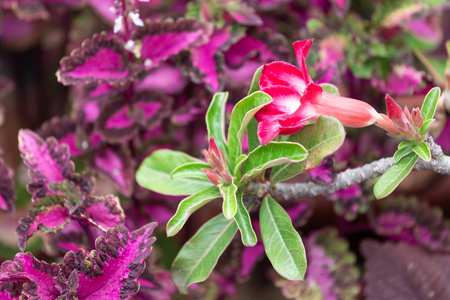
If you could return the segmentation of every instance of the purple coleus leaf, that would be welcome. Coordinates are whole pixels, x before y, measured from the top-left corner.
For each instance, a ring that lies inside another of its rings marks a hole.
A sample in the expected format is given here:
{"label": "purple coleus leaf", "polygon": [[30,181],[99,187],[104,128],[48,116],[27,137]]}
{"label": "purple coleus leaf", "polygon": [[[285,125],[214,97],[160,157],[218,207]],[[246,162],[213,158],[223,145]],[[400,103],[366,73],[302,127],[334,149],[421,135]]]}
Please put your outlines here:
{"label": "purple coleus leaf", "polygon": [[370,224],[374,229],[376,233],[397,241],[404,241],[413,244],[418,244],[433,251],[450,252],[450,227],[448,219],[443,218],[442,210],[438,207],[429,207],[428,203],[420,202],[413,198],[408,199],[402,198],[389,198],[377,204],[377,208],[370,220]]}
{"label": "purple coleus leaf", "polygon": [[117,98],[108,102],[106,105],[102,106],[100,114],[95,124],[102,137],[109,142],[121,142],[129,140],[137,133],[139,129],[151,129],[159,125],[163,118],[169,116],[172,103],[172,99],[162,94],[144,92],[135,95],[130,103],[122,98]]}
{"label": "purple coleus leaf", "polygon": [[62,278],[69,288],[63,290],[63,296],[76,295],[80,300],[109,299],[128,299],[136,293],[139,289],[139,285],[138,281],[146,266],[145,260],[149,255],[152,249],[151,245],[156,240],[151,235],[157,223],[151,223],[131,233],[123,226],[118,226],[107,231],[105,237],[99,237],[96,241],[96,249],[88,253],[81,249],[76,252],[69,251],[64,257],[62,269]]}
{"label": "purple coleus leaf", "polygon": [[238,23],[245,26],[261,26],[263,23],[262,19],[256,14],[254,8],[248,4],[242,1],[225,1],[224,10]]}
{"label": "purple coleus leaf", "polygon": [[115,182],[116,186],[124,196],[130,196],[133,190],[134,176],[135,171],[133,159],[127,148],[121,147],[106,147],[95,152],[91,159],[90,164],[91,168],[98,171],[112,179]]}
{"label": "purple coleus leaf", "polygon": [[359,271],[355,265],[356,257],[353,253],[348,250],[349,246],[347,241],[339,237],[336,229],[328,228],[314,232],[305,240],[305,244],[308,262],[308,270],[304,281],[290,281],[281,277],[273,271],[272,276],[276,286],[280,287],[283,295],[289,299],[322,299],[326,300],[345,299],[357,299],[360,292],[359,279]]}
{"label": "purple coleus leaf", "polygon": [[39,229],[45,232],[55,232],[59,229],[63,228],[70,220],[70,214],[68,208],[64,206],[64,201],[62,198],[50,195],[48,194],[46,198],[38,202],[33,209],[29,211],[27,217],[19,219],[19,225],[16,230],[16,234],[18,235],[18,242],[19,248],[22,252],[25,248],[27,240]]}
{"label": "purple coleus leaf", "polygon": [[[180,68],[179,68],[166,63],[161,65],[155,69],[149,74],[140,82],[135,86],[135,91],[154,90],[171,95],[179,94],[183,91],[186,86],[188,82],[188,78],[184,76]],[[170,78],[170,80],[166,79]]]}
{"label": "purple coleus leaf", "polygon": [[348,221],[355,219],[358,213],[364,213],[367,209],[368,201],[367,197],[363,193],[360,184],[356,184],[348,187],[348,188],[336,191],[331,196],[331,198],[334,203],[334,208],[336,213],[343,216]]}
{"label": "purple coleus leaf", "polygon": [[0,159],[0,210],[12,214],[14,211],[14,202],[16,195],[14,188],[14,181],[13,179],[14,173],[12,169],[4,163],[3,159]]}
{"label": "purple coleus leaf", "polygon": [[50,264],[36,259],[30,252],[26,253],[19,253],[15,256],[13,261],[5,261],[0,268],[0,289],[4,288],[10,298],[5,299],[14,299],[13,297],[21,296],[25,299],[55,300],[60,294],[60,290],[58,284],[55,284],[60,272],[60,268],[56,263]]}
{"label": "purple coleus leaf", "polygon": [[210,91],[215,92],[221,89],[223,55],[221,51],[226,50],[233,42],[233,40],[237,38],[232,36],[228,29],[223,29],[217,31],[212,34],[209,41],[205,44],[195,48],[191,49],[191,65],[188,67],[190,76],[193,81],[197,83],[204,83]]}
{"label": "purple coleus leaf", "polygon": [[147,20],[144,26],[137,28],[133,37],[134,40],[142,40],[141,52],[140,54],[146,69],[150,69],[158,67],[160,63],[177,54],[192,47],[205,43],[208,39],[206,25],[191,19],[185,19],[181,18],[176,21],[169,19],[161,21],[151,21]]}
{"label": "purple coleus leaf", "polygon": [[317,183],[330,185],[334,183],[336,179],[337,174],[334,170],[334,164],[335,162],[333,157],[326,157],[326,158],[322,160],[322,161],[318,167],[313,169],[308,172],[311,177],[312,180]]}
{"label": "purple coleus leaf", "polygon": [[118,225],[124,222],[125,216],[118,197],[111,195],[107,195],[102,197],[94,196],[89,196],[78,210],[77,214],[81,219],[82,222],[87,222],[102,230],[107,230]]}
{"label": "purple coleus leaf", "polygon": [[446,254],[432,253],[419,247],[404,243],[395,244],[390,242],[383,243],[367,240],[361,244],[361,249],[363,254],[366,259],[365,264],[365,273],[364,277],[366,284],[365,293],[368,300],[389,300],[387,299],[406,300],[439,299],[450,299],[450,286],[447,284],[450,279],[450,255]]}
{"label": "purple coleus leaf", "polygon": [[112,36],[105,32],[99,34],[94,34],[92,38],[84,41],[81,47],[72,51],[71,55],[62,59],[60,63],[61,66],[57,73],[58,80],[66,85],[82,83],[86,84],[92,82],[116,84],[123,84],[133,79],[136,74],[134,66],[129,63],[128,57],[129,53],[124,48],[122,44],[118,42],[115,36]]}

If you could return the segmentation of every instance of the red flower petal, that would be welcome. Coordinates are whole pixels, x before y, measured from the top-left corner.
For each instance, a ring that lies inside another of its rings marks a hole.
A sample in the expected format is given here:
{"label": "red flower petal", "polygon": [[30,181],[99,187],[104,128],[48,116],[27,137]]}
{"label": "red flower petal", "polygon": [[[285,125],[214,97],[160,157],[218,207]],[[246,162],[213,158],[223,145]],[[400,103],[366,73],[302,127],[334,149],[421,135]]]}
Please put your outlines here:
{"label": "red flower petal", "polygon": [[[291,64],[281,61],[277,61],[264,65],[259,83],[261,89],[269,87],[274,85],[278,85],[287,87],[291,87],[300,93],[303,93],[308,83],[304,80],[304,76],[298,68]],[[311,80],[308,74],[309,81]]]}
{"label": "red flower petal", "polygon": [[280,117],[278,115],[291,114],[295,112],[300,106],[300,102],[301,96],[295,89],[289,87],[281,86],[272,86],[267,88],[262,89],[262,91],[268,94],[272,97],[274,101],[267,105],[262,108],[256,115],[256,119],[265,119],[265,116],[272,116],[276,115],[276,119]]}
{"label": "red flower petal", "polygon": [[260,122],[258,125],[258,133],[257,131],[258,138],[261,144],[264,145],[268,143],[274,139],[279,132],[280,128],[280,126],[278,122],[268,123],[270,122]]}
{"label": "red flower petal", "polygon": [[310,40],[298,41],[294,42],[293,45],[294,50],[296,55],[300,70],[303,76],[302,77],[304,81],[308,84],[313,82],[307,70],[306,62],[305,62],[307,54],[312,44],[313,40],[311,38]]}

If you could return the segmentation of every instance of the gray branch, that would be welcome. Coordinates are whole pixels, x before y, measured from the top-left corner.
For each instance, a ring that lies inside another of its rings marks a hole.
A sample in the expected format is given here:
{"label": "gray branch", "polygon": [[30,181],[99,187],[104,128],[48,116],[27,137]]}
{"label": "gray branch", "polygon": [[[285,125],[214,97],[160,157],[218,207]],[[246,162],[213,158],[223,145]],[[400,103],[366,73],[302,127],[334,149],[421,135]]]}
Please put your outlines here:
{"label": "gray branch", "polygon": [[[323,194],[331,194],[338,190],[344,189],[352,185],[381,176],[385,172],[393,165],[394,161],[392,157],[388,158],[383,158],[358,168],[348,169],[342,172],[337,175],[335,183],[331,185],[324,185],[313,182],[297,183],[278,183],[274,186],[271,186],[270,182],[262,183],[252,182],[246,190],[250,193],[262,197],[269,192],[274,198],[286,200],[292,200],[301,197],[314,197]],[[432,158],[430,162],[419,159],[413,170],[431,170],[437,173],[442,174],[450,175],[450,157],[443,154],[441,147],[434,142],[432,138],[428,138],[428,143],[430,147]]]}

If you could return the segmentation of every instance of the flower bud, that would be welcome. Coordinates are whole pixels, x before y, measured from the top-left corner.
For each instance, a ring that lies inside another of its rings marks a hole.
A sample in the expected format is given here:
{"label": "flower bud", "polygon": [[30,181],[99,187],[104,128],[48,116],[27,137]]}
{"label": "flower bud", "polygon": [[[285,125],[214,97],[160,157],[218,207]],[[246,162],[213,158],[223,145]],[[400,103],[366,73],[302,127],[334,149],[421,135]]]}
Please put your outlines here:
{"label": "flower bud", "polygon": [[210,182],[214,184],[215,185],[219,185],[221,182],[221,177],[214,171],[216,170],[210,169],[205,168],[201,170],[204,171],[206,175]]}
{"label": "flower bud", "polygon": [[412,122],[415,127],[420,128],[422,126],[423,122],[423,120],[420,109],[418,108],[414,108],[412,111]]}

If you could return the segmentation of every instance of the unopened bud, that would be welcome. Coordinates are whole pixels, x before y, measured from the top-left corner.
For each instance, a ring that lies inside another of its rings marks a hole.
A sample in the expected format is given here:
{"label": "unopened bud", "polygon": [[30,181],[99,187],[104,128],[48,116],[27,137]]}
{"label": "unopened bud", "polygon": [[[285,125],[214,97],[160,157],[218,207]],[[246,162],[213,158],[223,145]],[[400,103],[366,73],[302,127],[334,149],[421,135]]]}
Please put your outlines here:
{"label": "unopened bud", "polygon": [[228,172],[224,171],[221,172],[221,173],[223,181],[225,182],[223,183],[230,184],[232,182],[232,178],[230,174]]}
{"label": "unopened bud", "polygon": [[420,109],[418,108],[414,108],[412,111],[412,122],[415,127],[420,128],[422,126],[423,122],[423,120]]}
{"label": "unopened bud", "polygon": [[205,172],[205,173],[210,182],[214,184],[215,185],[219,185],[221,182],[221,178],[214,170],[205,168],[201,170]]}

